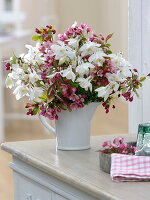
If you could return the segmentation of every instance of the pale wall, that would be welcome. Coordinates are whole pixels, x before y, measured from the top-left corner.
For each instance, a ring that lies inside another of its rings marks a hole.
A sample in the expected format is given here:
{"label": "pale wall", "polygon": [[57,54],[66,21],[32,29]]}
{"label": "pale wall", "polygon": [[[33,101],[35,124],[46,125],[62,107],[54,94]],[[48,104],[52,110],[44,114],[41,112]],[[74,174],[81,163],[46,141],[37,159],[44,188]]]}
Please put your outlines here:
{"label": "pale wall", "polygon": [[54,23],[56,25],[57,22],[54,22],[58,20],[56,19],[53,20],[53,17],[54,16],[56,15],[56,11],[55,6],[56,1],[54,0],[14,0],[16,1],[20,1],[20,10],[26,13],[27,14],[27,18],[25,23],[24,28],[28,28],[34,30],[36,26],[37,27],[43,26],[43,17],[44,19],[46,15],[47,17],[52,17],[52,19],[50,20],[45,20],[48,21],[49,21],[49,23]]}
{"label": "pale wall", "polygon": [[75,21],[79,22],[84,22],[88,24],[96,31],[105,35],[105,36],[110,33],[114,33],[113,39],[111,40],[112,46],[112,48],[115,52],[119,51],[123,51],[127,57],[128,41],[127,42],[128,37],[128,1],[126,0],[75,0],[77,1],[69,0],[56,0],[57,6],[56,6],[59,19],[59,30],[62,32],[67,28]]}
{"label": "pale wall", "polygon": [[[34,29],[36,26],[40,26],[41,22],[41,18],[45,15],[57,15],[59,28],[57,32],[63,32],[75,21],[79,22],[84,22],[88,24],[96,31],[103,34],[105,36],[110,33],[114,33],[113,39],[111,41],[112,45],[112,49],[116,52],[120,51],[124,52],[124,53],[127,58],[128,40],[128,0],[70,0],[31,0],[13,0],[20,2],[20,6],[21,10],[27,13],[27,19],[25,25],[26,28]],[[48,23],[54,23],[54,25],[57,25],[57,18],[56,22],[52,20],[53,21]]]}

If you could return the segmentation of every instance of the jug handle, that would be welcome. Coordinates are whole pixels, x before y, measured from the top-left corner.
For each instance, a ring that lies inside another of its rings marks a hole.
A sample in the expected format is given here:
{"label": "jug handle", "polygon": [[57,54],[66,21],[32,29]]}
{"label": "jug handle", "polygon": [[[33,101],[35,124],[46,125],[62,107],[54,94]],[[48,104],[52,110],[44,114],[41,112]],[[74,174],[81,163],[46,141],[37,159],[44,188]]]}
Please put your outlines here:
{"label": "jug handle", "polygon": [[55,137],[56,135],[56,130],[47,122],[45,117],[40,115],[39,114],[39,118],[41,122],[44,126],[44,127],[48,129],[48,131],[50,131]]}

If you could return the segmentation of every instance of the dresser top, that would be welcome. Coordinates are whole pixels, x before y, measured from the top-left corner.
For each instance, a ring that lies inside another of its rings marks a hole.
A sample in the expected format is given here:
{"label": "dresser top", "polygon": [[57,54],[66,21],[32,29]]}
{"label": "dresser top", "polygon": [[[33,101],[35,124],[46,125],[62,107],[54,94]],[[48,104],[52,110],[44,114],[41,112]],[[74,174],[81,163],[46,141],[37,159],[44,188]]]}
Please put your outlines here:
{"label": "dresser top", "polygon": [[[13,142],[3,143],[1,148],[26,163],[31,165],[36,168],[69,184],[98,198],[105,200],[132,200],[130,199],[142,200],[140,199],[149,200],[150,198],[150,189],[149,191],[150,183],[148,182],[128,182],[120,183],[111,181],[110,175],[100,170],[99,165],[99,153],[95,152],[101,147],[102,142],[106,140],[112,139],[118,135],[107,135],[103,136],[95,136],[91,137],[91,149],[82,151],[64,151],[56,150],[55,145],[55,139],[44,140]],[[126,141],[134,141],[137,135],[121,135],[126,138]]]}

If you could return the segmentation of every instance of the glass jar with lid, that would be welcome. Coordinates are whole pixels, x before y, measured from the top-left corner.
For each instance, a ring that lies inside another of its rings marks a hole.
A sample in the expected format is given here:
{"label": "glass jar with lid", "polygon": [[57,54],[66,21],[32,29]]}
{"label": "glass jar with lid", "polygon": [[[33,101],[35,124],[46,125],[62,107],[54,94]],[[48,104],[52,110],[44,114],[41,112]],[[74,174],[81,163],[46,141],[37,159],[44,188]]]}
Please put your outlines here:
{"label": "glass jar with lid", "polygon": [[138,129],[137,143],[136,147],[137,145],[136,155],[143,156],[141,155],[146,156],[150,156],[150,123],[142,123],[144,124],[139,124]]}

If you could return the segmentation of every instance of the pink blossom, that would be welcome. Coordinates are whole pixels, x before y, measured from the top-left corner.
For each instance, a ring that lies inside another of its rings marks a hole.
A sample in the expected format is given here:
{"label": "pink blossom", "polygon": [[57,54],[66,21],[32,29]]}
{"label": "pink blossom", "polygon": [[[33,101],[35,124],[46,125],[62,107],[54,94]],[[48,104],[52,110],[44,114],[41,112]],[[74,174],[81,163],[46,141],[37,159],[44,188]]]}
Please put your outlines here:
{"label": "pink blossom", "polygon": [[124,144],[120,144],[119,147],[120,150],[123,151],[123,149],[127,148],[126,147],[126,145]]}
{"label": "pink blossom", "polygon": [[92,30],[90,29],[92,28],[88,27],[86,28],[87,32],[90,32]]}
{"label": "pink blossom", "polygon": [[41,34],[41,31],[37,28],[35,28],[35,32],[39,34]]}
{"label": "pink blossom", "polygon": [[75,87],[72,87],[71,90],[74,94],[77,90]]}
{"label": "pink blossom", "polygon": [[122,153],[123,154],[128,154],[128,151],[127,150],[123,150]]}
{"label": "pink blossom", "polygon": [[64,41],[67,39],[67,35],[65,34],[59,34],[58,36],[59,40]]}
{"label": "pink blossom", "polygon": [[55,76],[55,78],[59,79],[61,77],[60,73],[57,73]]}
{"label": "pink blossom", "polygon": [[118,137],[113,140],[113,144],[117,147],[119,147],[121,143],[122,144],[124,140],[124,138],[122,137]]}
{"label": "pink blossom", "polygon": [[56,78],[52,78],[51,81],[53,83],[57,82],[56,81]]}
{"label": "pink blossom", "polygon": [[133,69],[134,72],[138,72],[138,70],[137,69]]}
{"label": "pink blossom", "polygon": [[133,100],[133,96],[129,98],[129,101],[132,102]]}
{"label": "pink blossom", "polygon": [[57,108],[57,112],[60,113],[61,112],[61,108]]}
{"label": "pink blossom", "polygon": [[102,146],[106,148],[111,148],[112,147],[111,142],[112,141],[107,141],[103,142]]}
{"label": "pink blossom", "polygon": [[44,74],[42,74],[41,77],[43,80],[46,79],[46,75]]}
{"label": "pink blossom", "polygon": [[133,153],[135,153],[137,149],[135,146],[132,146],[131,149]]}
{"label": "pink blossom", "polygon": [[58,120],[59,117],[57,116],[59,115],[55,115],[55,120]]}
{"label": "pink blossom", "polygon": [[10,63],[7,63],[6,62],[5,67],[7,71],[11,69],[11,67]]}
{"label": "pink blossom", "polygon": [[131,93],[132,92],[127,92],[121,95],[126,99],[126,101],[130,99]]}
{"label": "pink blossom", "polygon": [[100,86],[102,84],[98,81],[97,80],[96,85]]}
{"label": "pink blossom", "polygon": [[89,41],[93,42],[95,40],[93,39],[95,38],[91,37],[90,36]]}
{"label": "pink blossom", "polygon": [[52,43],[51,41],[47,41],[43,42],[42,46],[43,46],[48,49],[51,47]]}
{"label": "pink blossom", "polygon": [[29,115],[33,115],[33,109],[29,109],[27,113],[25,114]]}
{"label": "pink blossom", "polygon": [[96,32],[93,32],[93,37],[97,37],[97,36]]}
{"label": "pink blossom", "polygon": [[52,32],[54,35],[56,32],[56,30],[53,29]]}
{"label": "pink blossom", "polygon": [[45,48],[42,44],[39,48],[39,50],[42,54],[43,53],[45,52]]}
{"label": "pink blossom", "polygon": [[46,27],[50,29],[52,29],[52,26],[50,25],[51,26],[47,25]]}
{"label": "pink blossom", "polygon": [[112,73],[116,73],[117,70],[113,61],[111,60],[109,60],[106,62],[109,67],[108,72]]}
{"label": "pink blossom", "polygon": [[80,35],[82,33],[83,33],[82,29],[78,28],[76,31],[76,33]]}
{"label": "pink blossom", "polygon": [[83,29],[88,26],[85,24],[81,24],[81,28]]}

